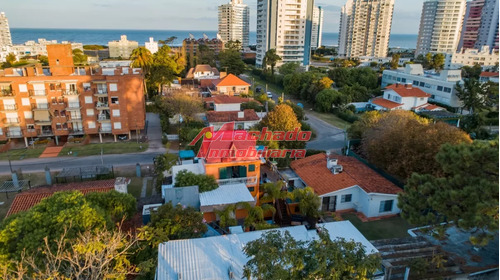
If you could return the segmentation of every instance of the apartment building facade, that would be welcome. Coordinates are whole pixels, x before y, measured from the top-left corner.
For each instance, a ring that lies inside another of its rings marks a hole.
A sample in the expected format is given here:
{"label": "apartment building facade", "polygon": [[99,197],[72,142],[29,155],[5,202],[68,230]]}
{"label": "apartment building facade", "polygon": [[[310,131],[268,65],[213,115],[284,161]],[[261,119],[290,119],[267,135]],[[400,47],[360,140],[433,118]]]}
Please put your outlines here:
{"label": "apartment building facade", "polygon": [[262,67],[266,52],[272,49],[276,49],[276,53],[283,59],[277,63],[277,66],[290,62],[298,63],[303,66],[308,66],[310,62],[311,36],[312,28],[314,0],[257,0],[257,40],[256,67]]}
{"label": "apartment building facade", "polygon": [[471,48],[480,49],[485,46],[489,47],[490,52],[498,52],[498,37],[499,15],[499,0],[474,0],[466,3],[466,12],[463,24],[461,37],[458,50]]}
{"label": "apartment building facade", "polygon": [[[17,61],[18,60],[25,56],[30,56],[34,57],[39,56],[47,56],[48,54],[47,49],[47,45],[58,44],[58,40],[47,40],[43,38],[39,38],[37,41],[31,40],[27,41],[23,44],[13,45],[6,47],[6,54],[13,53],[16,57]],[[74,42],[62,41],[61,44],[71,44],[72,49],[78,49],[83,51],[83,44]],[[0,53],[0,61],[5,61],[5,59]]]}
{"label": "apartment building facade", "polygon": [[250,8],[240,0],[231,0],[231,2],[227,4],[221,5],[218,8],[218,32],[224,42],[233,41],[239,41],[244,49],[249,46],[249,32]]}
{"label": "apartment building facade", "polygon": [[349,58],[355,58],[363,56],[382,57],[386,57],[388,49],[391,29],[394,5],[394,0],[348,0],[341,10],[339,38],[339,56]]}
{"label": "apartment building facade", "polygon": [[152,37],[150,37],[148,42],[145,42],[145,48],[147,49],[153,54],[157,52],[159,48],[159,46],[158,42],[154,41],[154,38]]}
{"label": "apartment building facade", "polygon": [[133,50],[139,47],[138,42],[136,41],[130,41],[128,40],[126,35],[121,35],[121,37],[119,41],[112,41],[108,42],[109,54],[110,58],[129,58],[132,53]]}
{"label": "apartment building facade", "polygon": [[188,59],[191,66],[196,65],[195,57],[196,57],[198,49],[200,45],[205,45],[217,55],[224,49],[224,42],[220,38],[216,38],[210,39],[205,34],[203,38],[196,39],[192,36],[183,40],[183,50],[186,54]]}
{"label": "apartment building facade", "polygon": [[144,80],[141,70],[127,67],[106,68],[77,67],[73,65],[71,45],[67,44],[47,45],[49,61],[49,68],[44,68],[38,65],[19,68],[9,68],[0,73],[0,117],[2,121],[0,125],[0,140],[15,139],[23,139],[27,147],[29,139],[49,137],[54,139],[57,144],[66,140],[69,136],[86,135],[98,136],[102,142],[103,135],[113,135],[115,142],[118,135],[127,135],[131,139],[133,131],[144,130],[145,118]]}
{"label": "apartment building facade", "polygon": [[311,39],[311,49],[316,49],[322,46],[322,39],[323,23],[324,19],[323,10],[321,6],[315,6],[313,10],[312,24]]}
{"label": "apartment building facade", "polygon": [[0,49],[1,51],[3,47],[10,46],[12,45],[12,41],[8,19],[3,11],[0,14]]}
{"label": "apartment building facade", "polygon": [[480,49],[464,49],[459,52],[450,54],[446,54],[445,60],[445,64],[444,69],[458,69],[464,66],[473,66],[476,64],[480,65],[483,69],[487,69],[492,67],[496,65],[499,61],[499,52],[490,52],[489,46],[484,46]]}
{"label": "apartment building facade", "polygon": [[463,21],[466,9],[466,0],[428,0],[424,2],[421,17],[415,57],[429,53],[455,53],[459,44],[462,28]]}

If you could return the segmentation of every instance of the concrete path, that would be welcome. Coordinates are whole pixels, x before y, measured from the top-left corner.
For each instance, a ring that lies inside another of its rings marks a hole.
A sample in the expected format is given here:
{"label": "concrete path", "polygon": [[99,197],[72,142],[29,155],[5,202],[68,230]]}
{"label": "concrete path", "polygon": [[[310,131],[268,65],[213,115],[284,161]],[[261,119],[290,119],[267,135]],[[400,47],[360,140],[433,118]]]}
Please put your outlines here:
{"label": "concrete path", "polygon": [[53,147],[47,147],[39,157],[40,158],[50,158],[57,157],[64,147],[62,146],[57,146]]}
{"label": "concrete path", "polygon": [[166,151],[165,147],[162,143],[162,134],[160,118],[158,114],[152,113],[147,113],[146,116],[147,122],[148,120],[147,134],[149,146],[147,152],[165,153]]}
{"label": "concrete path", "polygon": [[146,197],[147,185],[148,179],[149,178],[145,177],[143,179],[143,185],[141,191],[141,198],[145,198]]}

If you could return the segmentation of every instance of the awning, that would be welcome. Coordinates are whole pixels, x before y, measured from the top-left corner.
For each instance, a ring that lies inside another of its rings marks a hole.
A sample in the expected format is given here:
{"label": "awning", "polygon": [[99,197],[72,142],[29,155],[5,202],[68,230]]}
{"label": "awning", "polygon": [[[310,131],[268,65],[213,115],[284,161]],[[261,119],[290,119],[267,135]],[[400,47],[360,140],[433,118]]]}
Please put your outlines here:
{"label": "awning", "polygon": [[97,81],[92,81],[93,83],[102,84],[106,83],[108,81],[104,80],[95,80]]}
{"label": "awning", "polygon": [[35,121],[50,122],[50,116],[49,111],[48,111],[42,110],[44,111],[34,111],[34,119]]}

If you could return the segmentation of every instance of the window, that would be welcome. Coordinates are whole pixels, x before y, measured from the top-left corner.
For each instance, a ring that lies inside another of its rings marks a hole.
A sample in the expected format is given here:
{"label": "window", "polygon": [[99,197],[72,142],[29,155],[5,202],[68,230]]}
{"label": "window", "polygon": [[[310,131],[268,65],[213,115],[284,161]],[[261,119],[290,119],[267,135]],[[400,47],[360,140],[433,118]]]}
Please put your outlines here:
{"label": "window", "polygon": [[89,83],[83,83],[83,87],[85,91],[90,91],[91,89],[91,84]]}
{"label": "window", "polygon": [[27,86],[26,84],[19,84],[19,92],[26,92],[28,91]]}
{"label": "window", "polygon": [[390,100],[391,98],[391,94],[388,94],[388,98],[386,98]]}
{"label": "window", "polygon": [[449,93],[451,93],[451,88],[445,87],[444,88],[444,92]]}
{"label": "window", "polygon": [[413,85],[414,85],[418,86],[419,82],[415,80],[413,81]]}
{"label": "window", "polygon": [[112,115],[115,117],[119,117],[120,115],[120,110],[112,110]]}
{"label": "window", "polygon": [[248,187],[248,191],[250,192],[254,192],[255,188],[256,187]]}
{"label": "window", "polygon": [[88,124],[88,128],[91,129],[97,128],[96,127],[96,123],[93,121],[89,121]]}
{"label": "window", "polygon": [[424,100],[423,96],[421,99],[420,97],[420,101],[423,101]]}
{"label": "window", "polygon": [[87,116],[93,116],[94,114],[94,109],[86,109],[86,112]]}
{"label": "window", "polygon": [[437,86],[437,90],[439,91],[443,91],[443,86]]}
{"label": "window", "polygon": [[85,96],[85,103],[88,104],[89,104],[93,103],[93,99],[92,96]]}
{"label": "window", "polygon": [[248,166],[248,171],[251,172],[255,171],[255,166],[256,165],[252,164]]}
{"label": "window", "polygon": [[393,204],[393,200],[385,200],[380,202],[379,213],[385,212],[389,212],[392,211]]}
{"label": "window", "polygon": [[111,97],[111,104],[119,104],[118,99],[118,97]]}
{"label": "window", "polygon": [[121,123],[122,122],[114,122],[114,129],[121,129],[122,128]]}
{"label": "window", "polygon": [[342,195],[341,198],[341,203],[351,202],[352,200],[352,194],[348,194],[346,195]]}
{"label": "window", "polygon": [[33,114],[32,111],[24,111],[24,115],[25,119],[31,119],[33,118]]}
{"label": "window", "polygon": [[421,87],[425,87],[425,82],[419,82],[419,86]]}
{"label": "window", "polygon": [[110,91],[117,91],[117,84],[113,83],[109,84]]}
{"label": "window", "polygon": [[30,106],[30,99],[28,98],[22,98],[21,101],[22,101],[22,105],[25,106]]}
{"label": "window", "polygon": [[406,78],[402,78],[401,81],[401,82],[406,83]]}

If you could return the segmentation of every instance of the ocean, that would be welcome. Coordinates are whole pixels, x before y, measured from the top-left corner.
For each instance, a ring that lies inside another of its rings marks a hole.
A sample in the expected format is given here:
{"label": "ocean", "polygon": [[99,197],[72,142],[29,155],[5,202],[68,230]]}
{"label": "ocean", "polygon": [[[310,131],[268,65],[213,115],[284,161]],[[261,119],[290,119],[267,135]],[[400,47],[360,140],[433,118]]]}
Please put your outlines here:
{"label": "ocean", "polygon": [[[173,45],[181,45],[183,38],[188,38],[190,33],[196,38],[200,38],[205,34],[211,38],[216,36],[217,31],[192,31],[170,30],[114,30],[82,29],[45,29],[23,28],[11,28],[11,33],[13,44],[22,44],[28,41],[43,38],[49,40],[80,42],[84,44],[90,44],[107,45],[109,41],[120,39],[120,35],[127,35],[129,40],[138,41],[140,45],[144,45],[144,42],[149,41],[149,37],[154,37],[156,41],[168,38],[174,36],[178,38]],[[391,34],[389,47],[412,48],[416,48],[417,35],[409,34]],[[322,45],[329,46],[338,46],[338,33],[333,33],[323,32]],[[255,44],[256,40],[256,32],[250,32],[250,44]]]}

